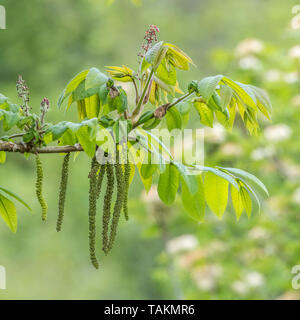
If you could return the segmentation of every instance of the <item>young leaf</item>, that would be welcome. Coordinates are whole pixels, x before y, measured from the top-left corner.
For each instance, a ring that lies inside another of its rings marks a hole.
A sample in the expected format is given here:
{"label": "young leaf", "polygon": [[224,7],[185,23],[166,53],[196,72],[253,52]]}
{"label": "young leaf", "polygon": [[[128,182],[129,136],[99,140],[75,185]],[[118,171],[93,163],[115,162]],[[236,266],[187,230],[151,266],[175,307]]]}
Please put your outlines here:
{"label": "young leaf", "polygon": [[15,233],[17,229],[17,218],[16,209],[13,203],[1,194],[0,195],[0,214],[3,219],[10,229],[11,231]]}
{"label": "young leaf", "polygon": [[210,127],[213,127],[213,123],[214,117],[213,111],[204,103],[203,102],[195,101],[194,104],[194,106],[198,113],[200,117],[200,120],[202,124]]}
{"label": "young leaf", "polygon": [[166,167],[165,171],[161,174],[160,174],[157,191],[158,189],[158,194],[161,200],[167,205],[171,205],[175,200],[176,195],[179,185],[179,173],[175,166],[171,163],[166,165]]}
{"label": "young leaf", "polygon": [[168,109],[167,113],[166,114],[166,121],[168,130],[171,131],[174,129],[181,129],[182,127],[182,120],[181,115],[177,108],[171,107],[173,108]]}
{"label": "young leaf", "polygon": [[254,110],[257,109],[256,106],[255,102],[253,99],[254,95],[250,88],[243,84],[239,83],[236,82],[226,77],[223,77],[222,82],[232,88],[241,100],[241,102],[250,107],[254,109]]}
{"label": "young leaf", "polygon": [[88,73],[86,77],[85,84],[85,89],[87,90],[91,88],[97,88],[101,86],[107,82],[108,81],[108,77],[99,70],[96,68],[91,68]]}
{"label": "young leaf", "polygon": [[217,76],[213,76],[207,77],[203,79],[199,82],[198,88],[199,92],[205,101],[208,102],[211,97],[215,91],[220,81],[223,77],[223,75],[215,75]]}
{"label": "young leaf", "polygon": [[155,62],[159,54],[161,48],[163,44],[163,41],[161,41],[157,43],[148,50],[145,56],[145,60],[150,64],[153,65]]}
{"label": "young leaf", "polygon": [[214,174],[208,171],[205,175],[204,182],[205,198],[208,205],[212,212],[216,214],[219,219],[221,219],[223,215],[227,205],[228,199],[228,187],[229,183],[225,180]]}
{"label": "young leaf", "polygon": [[86,153],[89,157],[93,158],[93,157],[95,154],[96,146],[96,142],[90,138],[90,135],[88,131],[88,127],[87,126],[83,126],[77,131],[76,135],[78,139],[79,142]]}

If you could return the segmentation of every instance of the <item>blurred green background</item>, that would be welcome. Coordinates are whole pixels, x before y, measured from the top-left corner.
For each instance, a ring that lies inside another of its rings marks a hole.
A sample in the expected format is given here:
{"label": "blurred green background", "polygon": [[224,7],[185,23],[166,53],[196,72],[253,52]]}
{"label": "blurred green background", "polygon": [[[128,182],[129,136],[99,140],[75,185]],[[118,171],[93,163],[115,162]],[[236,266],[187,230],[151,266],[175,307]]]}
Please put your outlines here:
{"label": "blurred green background", "polygon": [[274,108],[272,123],[262,122],[262,131],[258,137],[249,137],[239,125],[229,134],[218,126],[206,132],[206,164],[238,167],[257,175],[269,188],[270,198],[265,200],[261,215],[254,213],[251,219],[243,216],[238,224],[230,206],[221,222],[208,212],[205,224],[195,224],[184,211],[179,200],[169,209],[158,202],[156,192],[151,192],[145,197],[139,177],[135,177],[130,193],[130,222],[121,224],[116,245],[109,256],[100,255],[101,268],[97,272],[90,264],[88,254],[88,157],[83,154],[72,164],[63,231],[57,235],[55,228],[61,159],[59,155],[43,156],[45,171],[45,193],[49,206],[49,218],[46,224],[41,222],[39,206],[35,198],[35,171],[32,157],[27,160],[21,155],[8,155],[8,162],[0,167],[1,186],[13,190],[29,202],[35,214],[30,214],[18,206],[19,225],[17,234],[12,234],[4,223],[0,222],[0,264],[7,269],[7,290],[0,290],[0,299],[277,299],[300,299],[300,292],[291,288],[291,268],[300,263],[299,241],[300,237],[300,146],[298,138],[300,133],[300,46],[300,30],[291,28],[292,8],[298,1],[262,0],[197,0],[144,0],[142,5],[136,5],[140,1],[116,0],[107,6],[105,0],[0,0],[7,10],[7,30],[0,30],[0,92],[18,102],[14,82],[21,73],[31,87],[31,105],[37,111],[41,100],[46,95],[53,105],[48,119],[53,122],[64,119],[76,120],[75,112],[66,113],[56,110],[57,97],[68,80],[84,68],[95,66],[103,70],[103,66],[125,64],[133,68],[137,66],[137,55],[145,30],[149,24],[156,24],[161,28],[160,39],[176,44],[189,54],[198,66],[187,73],[180,73],[181,87],[185,87],[190,80],[221,73],[240,81],[260,86],[269,91]]}

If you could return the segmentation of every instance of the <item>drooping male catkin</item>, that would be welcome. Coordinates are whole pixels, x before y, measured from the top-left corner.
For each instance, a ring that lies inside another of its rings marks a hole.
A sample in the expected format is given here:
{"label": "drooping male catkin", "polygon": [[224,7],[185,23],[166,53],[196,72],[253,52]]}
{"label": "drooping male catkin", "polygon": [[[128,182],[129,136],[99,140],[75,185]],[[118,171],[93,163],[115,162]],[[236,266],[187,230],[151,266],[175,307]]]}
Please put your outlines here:
{"label": "drooping male catkin", "polygon": [[119,220],[123,205],[124,196],[125,192],[124,178],[123,173],[122,166],[119,162],[119,154],[117,150],[116,164],[115,162],[114,166],[117,183],[117,198],[114,207],[113,216],[111,225],[111,229],[109,243],[108,248],[109,252],[112,248],[116,237]]}
{"label": "drooping male catkin", "polygon": [[106,164],[107,181],[106,192],[104,198],[103,210],[102,233],[103,250],[107,255],[108,251],[108,232],[111,213],[111,207],[112,197],[114,189],[114,179],[113,164],[109,163]]}
{"label": "drooping male catkin", "polygon": [[98,200],[101,192],[101,191],[103,180],[106,170],[106,164],[101,164],[100,166],[100,170],[98,174],[97,183],[97,198]]}
{"label": "drooping male catkin", "polygon": [[95,253],[96,231],[96,226],[95,222],[96,218],[97,202],[97,172],[99,168],[99,165],[95,157],[94,157],[91,164],[91,169],[89,175],[90,186],[89,189],[89,240],[90,258],[93,265],[97,270],[99,266],[99,264]]}
{"label": "drooping male catkin", "polygon": [[36,160],[36,175],[37,173],[36,182],[36,192],[37,198],[41,206],[42,210],[42,220],[45,221],[47,217],[47,211],[48,207],[46,202],[43,196],[43,169],[41,161],[39,155],[37,154],[35,158]]}
{"label": "drooping male catkin", "polygon": [[128,200],[129,184],[129,180],[131,171],[131,167],[129,162],[128,155],[127,156],[127,161],[124,165],[124,182],[125,190],[123,202],[123,210],[125,218],[128,222],[129,219],[128,210]]}
{"label": "drooping male catkin", "polygon": [[66,194],[68,179],[69,163],[70,157],[70,153],[68,153],[64,158],[62,167],[61,176],[60,188],[59,197],[59,212],[57,220],[57,224],[56,229],[58,233],[61,230],[62,222],[63,224],[64,212]]}

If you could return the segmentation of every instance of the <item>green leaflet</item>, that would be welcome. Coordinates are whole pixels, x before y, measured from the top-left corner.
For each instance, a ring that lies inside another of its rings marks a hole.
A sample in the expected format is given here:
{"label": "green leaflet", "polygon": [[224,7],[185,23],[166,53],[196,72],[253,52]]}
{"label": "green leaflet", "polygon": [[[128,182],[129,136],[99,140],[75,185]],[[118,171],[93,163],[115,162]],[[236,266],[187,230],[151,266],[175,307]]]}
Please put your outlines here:
{"label": "green leaflet", "polygon": [[177,169],[174,164],[171,163],[166,165],[166,167],[165,171],[161,174],[160,175],[158,185],[158,189],[157,187],[159,197],[166,205],[170,205],[175,201],[176,195],[179,185],[179,173]]}
{"label": "green leaflet", "polygon": [[89,157],[93,158],[96,148],[96,144],[95,140],[91,140],[90,135],[90,134],[88,131],[88,127],[84,126],[77,131],[76,135],[78,139],[79,142],[86,153]]}
{"label": "green leaflet", "polygon": [[198,185],[197,187],[197,180],[196,180],[194,175],[190,175],[186,167],[182,164],[175,161],[172,161],[172,164],[176,167],[179,172],[181,179],[184,183],[185,185],[188,189],[192,196],[193,195],[197,192]]}
{"label": "green leaflet", "polygon": [[208,102],[212,95],[215,91],[220,81],[222,80],[223,76],[224,75],[215,75],[217,76],[213,76],[207,77],[201,80],[198,85],[199,94],[201,95],[206,102]]}
{"label": "green leaflet", "polygon": [[7,194],[13,198],[18,201],[22,204],[29,210],[31,211],[32,210],[26,202],[17,195],[11,191],[8,190],[2,187],[0,187],[0,193],[3,192]]}
{"label": "green leaflet", "polygon": [[154,65],[159,55],[161,47],[162,47],[163,43],[163,41],[161,41],[157,43],[148,50],[145,56],[145,59],[149,64]]}
{"label": "green leaflet", "polygon": [[252,183],[262,191],[266,196],[270,196],[266,187],[257,177],[252,174],[240,169],[234,168],[221,168],[231,173]]}
{"label": "green leaflet", "polygon": [[108,77],[98,69],[96,68],[91,68],[88,73],[86,77],[85,85],[85,89],[87,90],[91,88],[98,88],[104,84],[108,81]]}
{"label": "green leaflet", "polygon": [[148,179],[153,176],[153,175],[157,170],[157,165],[155,164],[148,163],[146,164],[142,164],[141,167],[141,174],[144,179]]}
{"label": "green leaflet", "polygon": [[206,172],[210,172],[226,180],[236,188],[239,189],[238,183],[236,182],[235,178],[234,178],[229,174],[217,168],[197,166],[197,165],[193,167],[200,171]]}
{"label": "green leaflet", "polygon": [[191,194],[191,193],[189,189],[185,183],[182,184],[182,202],[185,209],[190,216],[195,220],[199,222],[203,222],[205,214],[205,201],[203,184],[202,180],[201,175],[195,175],[197,176],[192,175],[194,176],[189,176],[189,179],[195,180],[195,181],[197,185],[197,190],[195,194]]}
{"label": "green leaflet", "polygon": [[240,191],[235,188],[231,186],[231,196],[232,202],[237,219],[238,220],[239,220],[242,213],[244,209],[243,203],[241,198]]}
{"label": "green leaflet", "polygon": [[221,107],[223,111],[230,103],[233,95],[233,90],[229,87],[221,84],[219,92]]}
{"label": "green leaflet", "polygon": [[204,182],[205,198],[208,205],[212,212],[215,213],[218,218],[221,219],[225,211],[227,205],[228,199],[228,187],[229,183],[225,180],[214,174],[208,171],[205,175]]}
{"label": "green leaflet", "polygon": [[69,97],[70,95],[86,77],[89,71],[90,70],[84,70],[75,76],[68,84],[61,94],[59,99],[58,102],[58,107],[60,108],[65,99]]}
{"label": "green leaflet", "polygon": [[191,107],[192,105],[191,101],[185,101],[178,103],[175,107],[179,112],[181,116],[182,124],[182,128],[186,127],[186,124],[187,126],[189,120]]}
{"label": "green leaflet", "polygon": [[163,59],[162,63],[159,66],[156,71],[156,73],[157,77],[165,83],[169,85],[176,86],[177,76],[175,67],[167,63],[166,59]]}
{"label": "green leaflet", "polygon": [[257,102],[257,106],[260,111],[270,120],[270,113],[272,109],[272,104],[268,96],[265,91],[257,87],[250,85],[248,85],[253,91],[256,97]]}
{"label": "green leaflet", "polygon": [[166,121],[168,130],[170,131],[174,129],[181,129],[182,127],[182,120],[181,115],[177,108],[173,107],[169,109],[168,110],[166,114]]}
{"label": "green leaflet", "polygon": [[256,106],[255,101],[252,99],[255,97],[253,93],[249,87],[243,84],[239,83],[236,82],[226,77],[223,77],[222,82],[232,88],[237,94],[243,103],[252,108],[255,110],[257,109]]}
{"label": "green leaflet", "polygon": [[152,176],[148,177],[149,178],[144,178],[142,173],[141,170],[142,164],[138,163],[140,164],[137,164],[137,166],[140,176],[142,182],[147,193],[149,192],[152,185]]}
{"label": "green leaflet", "polygon": [[195,101],[194,104],[194,106],[198,113],[200,117],[200,120],[202,124],[210,127],[213,127],[214,116],[213,112],[205,103],[197,101]]}
{"label": "green leaflet", "polygon": [[252,203],[251,198],[247,190],[241,185],[239,190],[236,189],[231,187],[231,196],[234,209],[236,214],[237,220],[239,220],[244,208],[249,218],[251,215],[252,207]]}
{"label": "green leaflet", "polygon": [[0,195],[0,214],[3,219],[12,232],[14,232],[14,234],[17,230],[17,218],[16,209],[13,203],[1,194]]}
{"label": "green leaflet", "polygon": [[112,99],[110,95],[109,94],[107,99],[109,108],[110,108],[110,111],[117,110],[120,114],[124,112],[127,108],[128,105],[126,92],[121,88],[119,86],[118,89],[120,93],[119,95],[113,98]]}

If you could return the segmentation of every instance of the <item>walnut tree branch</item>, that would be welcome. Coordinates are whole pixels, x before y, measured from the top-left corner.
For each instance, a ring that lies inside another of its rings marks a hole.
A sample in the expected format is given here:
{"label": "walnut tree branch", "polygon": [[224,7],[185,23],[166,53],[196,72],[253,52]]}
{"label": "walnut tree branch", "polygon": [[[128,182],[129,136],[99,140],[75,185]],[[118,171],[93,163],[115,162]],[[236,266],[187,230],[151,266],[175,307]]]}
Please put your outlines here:
{"label": "walnut tree branch", "polygon": [[0,140],[0,151],[10,152],[27,153],[32,153],[37,154],[35,153],[43,154],[64,153],[83,151],[83,149],[80,144],[78,144],[74,146],[53,146],[37,148],[31,146],[27,144],[21,143],[15,143],[11,142],[3,141]]}

